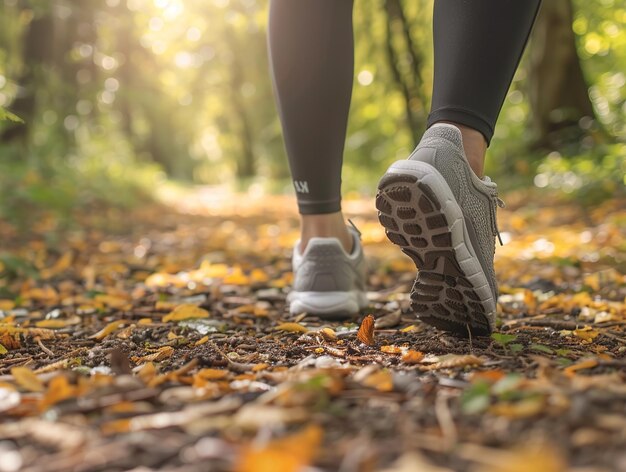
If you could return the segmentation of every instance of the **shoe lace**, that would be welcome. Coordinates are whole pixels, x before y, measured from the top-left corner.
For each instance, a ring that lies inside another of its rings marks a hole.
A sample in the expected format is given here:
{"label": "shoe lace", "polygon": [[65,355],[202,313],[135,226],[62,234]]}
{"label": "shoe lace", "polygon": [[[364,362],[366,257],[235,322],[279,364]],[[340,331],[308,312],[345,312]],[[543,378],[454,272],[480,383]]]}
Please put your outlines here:
{"label": "shoe lace", "polygon": [[351,219],[348,219],[349,224],[351,225],[353,229],[357,232],[359,239],[361,239],[362,234],[361,232],[356,226]]}
{"label": "shoe lace", "polygon": [[490,205],[491,210],[491,214],[492,228],[494,232],[494,236],[497,236],[499,242],[501,246],[504,246],[498,226],[497,221],[497,207],[501,208],[505,208],[506,204],[502,199],[498,197],[497,190],[493,193],[493,203],[494,204]]}
{"label": "shoe lace", "polygon": [[498,196],[497,186],[489,177],[485,176],[483,179],[493,185],[492,196],[493,202],[490,206],[491,214],[492,230],[495,237],[496,235],[501,246],[504,246],[498,226],[497,221],[497,207],[501,208],[505,208],[506,206],[505,202]]}

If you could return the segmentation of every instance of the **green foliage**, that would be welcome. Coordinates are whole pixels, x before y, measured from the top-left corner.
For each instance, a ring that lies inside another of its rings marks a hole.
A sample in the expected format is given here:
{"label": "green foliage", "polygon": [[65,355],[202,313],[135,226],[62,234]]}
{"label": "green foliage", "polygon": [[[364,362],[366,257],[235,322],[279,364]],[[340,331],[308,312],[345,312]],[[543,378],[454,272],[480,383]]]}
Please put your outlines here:
{"label": "green foliage", "polygon": [[593,205],[607,199],[626,195],[626,143],[617,143],[599,146],[588,153],[569,157],[565,157],[556,152],[552,153],[539,165],[537,174],[535,178],[535,185],[560,190],[566,195],[587,205]]}
{"label": "green foliage", "polygon": [[491,333],[491,338],[498,344],[503,347],[517,339],[516,335],[505,334],[501,333]]}
{"label": "green foliage", "polygon": [[[278,192],[293,192],[271,85],[266,46],[268,4],[267,0],[233,0],[226,2],[137,0],[133,2],[19,2],[0,0],[0,153],[7,158],[0,162],[0,214],[18,219],[25,209],[48,208],[67,213],[74,207],[99,201],[128,205],[159,180],[161,171],[179,181],[221,185],[238,182],[241,189],[260,184]],[[490,149],[487,170],[504,188],[532,183],[553,188],[591,204],[624,191],[624,161],[626,137],[626,31],[620,27],[626,20],[626,9],[613,0],[602,0],[601,4],[574,0],[575,12],[573,29],[577,35],[579,53],[599,122],[592,130],[604,144],[599,147],[594,139],[550,155],[530,147],[529,123],[534,119],[528,107],[528,60],[524,60],[512,83]],[[432,6],[427,0],[401,1],[407,25],[389,15],[384,0],[355,1],[355,83],[344,156],[344,192],[373,193],[379,176],[391,162],[409,155],[428,115],[433,68],[431,28]],[[397,73],[409,85],[412,96],[408,103],[397,81]],[[407,116],[411,115],[418,130],[409,128]],[[404,34],[404,25],[410,33],[411,45]],[[7,137],[16,126],[24,129]],[[26,44],[37,44],[40,49],[26,48]],[[64,34],[49,33],[61,27]]]}
{"label": "green foliage", "polygon": [[22,119],[16,115],[5,109],[1,107],[0,108],[0,121],[10,121],[16,123],[24,123]]}

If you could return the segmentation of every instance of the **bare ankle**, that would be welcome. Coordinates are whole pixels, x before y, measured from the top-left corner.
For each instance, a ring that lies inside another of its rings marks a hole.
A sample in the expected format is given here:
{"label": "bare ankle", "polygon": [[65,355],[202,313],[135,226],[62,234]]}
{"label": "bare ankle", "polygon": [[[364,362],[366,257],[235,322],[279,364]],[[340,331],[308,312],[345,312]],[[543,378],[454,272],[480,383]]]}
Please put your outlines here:
{"label": "bare ankle", "polygon": [[482,133],[474,129],[464,125],[452,122],[446,122],[454,125],[461,131],[464,149],[469,165],[477,176],[483,178],[485,156],[487,148],[487,143]]}
{"label": "bare ankle", "polygon": [[352,252],[353,238],[346,226],[342,212],[314,215],[301,215],[301,236],[300,251],[304,251],[310,239],[314,237],[332,237],[337,238],[348,253]]}

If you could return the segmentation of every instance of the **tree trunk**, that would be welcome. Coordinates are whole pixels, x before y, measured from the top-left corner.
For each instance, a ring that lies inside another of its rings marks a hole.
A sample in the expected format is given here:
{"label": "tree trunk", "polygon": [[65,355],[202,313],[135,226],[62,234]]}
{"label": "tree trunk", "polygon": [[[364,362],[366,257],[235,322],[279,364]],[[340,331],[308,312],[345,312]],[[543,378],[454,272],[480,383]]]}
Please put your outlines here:
{"label": "tree trunk", "polygon": [[[386,47],[388,63],[394,79],[400,88],[404,98],[406,118],[414,143],[418,143],[426,121],[426,98],[422,92],[421,85],[423,81],[421,75],[422,57],[410,33],[410,25],[403,8],[401,0],[385,0],[385,9],[387,18],[386,25]],[[399,29],[399,36],[404,46],[401,51],[396,46],[400,41],[395,39],[395,29]],[[403,67],[402,61],[409,61],[408,67]]]}
{"label": "tree trunk", "polygon": [[537,147],[555,150],[570,144],[579,142],[585,136],[591,122],[596,117],[588,93],[588,88],[577,53],[575,35],[572,29],[573,11],[571,0],[549,0],[542,4],[535,27],[530,50],[529,91],[533,130],[535,134],[535,143]]}
{"label": "tree trunk", "polygon": [[24,120],[24,124],[11,124],[0,136],[0,142],[11,142],[16,141],[25,146],[28,144],[31,129],[36,111],[36,92],[42,81],[42,66],[53,63],[54,49],[53,45],[54,29],[54,22],[50,10],[46,13],[31,20],[24,35],[23,57],[24,71],[18,81],[20,88],[19,93],[11,105],[10,110]]}

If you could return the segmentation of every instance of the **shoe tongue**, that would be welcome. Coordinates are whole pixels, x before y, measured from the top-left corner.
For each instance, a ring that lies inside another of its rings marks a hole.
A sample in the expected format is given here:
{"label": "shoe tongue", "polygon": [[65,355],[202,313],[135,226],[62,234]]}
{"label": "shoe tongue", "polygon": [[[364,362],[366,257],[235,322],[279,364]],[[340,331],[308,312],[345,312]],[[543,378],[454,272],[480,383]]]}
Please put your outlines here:
{"label": "shoe tongue", "polygon": [[450,124],[444,123],[437,123],[430,127],[424,134],[420,143],[419,148],[425,140],[432,138],[442,138],[447,140],[451,142],[461,149],[463,149],[462,136],[460,130],[455,126]]}

